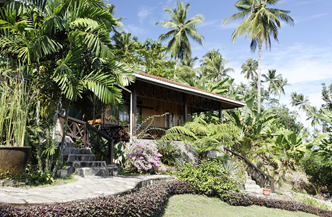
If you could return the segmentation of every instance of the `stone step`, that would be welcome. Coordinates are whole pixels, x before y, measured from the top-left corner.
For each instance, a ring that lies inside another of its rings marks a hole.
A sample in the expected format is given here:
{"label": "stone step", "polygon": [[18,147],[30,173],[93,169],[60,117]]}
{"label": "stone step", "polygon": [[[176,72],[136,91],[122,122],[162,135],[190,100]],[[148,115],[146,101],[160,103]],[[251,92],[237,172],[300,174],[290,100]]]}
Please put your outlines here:
{"label": "stone step", "polygon": [[78,175],[83,177],[92,176],[101,176],[105,177],[110,176],[117,176],[118,174],[118,170],[117,166],[113,165],[109,165],[105,167],[88,167],[76,168],[75,173],[75,175]]}
{"label": "stone step", "polygon": [[245,183],[245,187],[244,185],[245,189],[250,188],[260,188],[260,186],[256,184],[251,184]]}
{"label": "stone step", "polygon": [[92,176],[101,176],[105,177],[108,176],[108,172],[106,167],[84,167],[80,168],[76,168],[75,171],[75,175],[78,175],[83,177]]}
{"label": "stone step", "polygon": [[97,160],[94,158],[96,158],[94,154],[70,154],[68,155],[64,155],[64,159],[67,159],[67,162],[82,161],[93,161]]}
{"label": "stone step", "polygon": [[263,189],[261,188],[259,189],[245,189],[246,192],[249,192],[257,194],[263,194]]}
{"label": "stone step", "polygon": [[66,142],[65,144],[66,148],[77,148],[77,147],[76,143],[72,142]]}
{"label": "stone step", "polygon": [[72,164],[75,169],[77,168],[90,167],[106,167],[106,162],[104,161],[73,161],[73,164]]}
{"label": "stone step", "polygon": [[256,182],[253,180],[247,180],[246,183],[249,184],[255,184],[256,186]]}
{"label": "stone step", "polygon": [[64,148],[63,151],[63,155],[76,154],[92,154],[91,149],[89,148]]}

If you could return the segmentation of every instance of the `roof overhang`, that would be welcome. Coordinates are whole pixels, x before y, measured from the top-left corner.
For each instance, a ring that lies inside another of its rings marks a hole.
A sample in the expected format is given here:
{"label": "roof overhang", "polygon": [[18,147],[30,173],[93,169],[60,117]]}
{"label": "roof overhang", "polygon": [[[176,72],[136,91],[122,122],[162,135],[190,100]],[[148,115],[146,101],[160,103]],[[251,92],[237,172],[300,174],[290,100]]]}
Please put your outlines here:
{"label": "roof overhang", "polygon": [[236,100],[231,99],[218,94],[215,94],[210,92],[192,88],[191,86],[184,85],[179,83],[179,85],[172,81],[172,83],[165,81],[159,79],[154,78],[151,76],[146,76],[141,74],[135,73],[136,79],[140,81],[142,81],[153,84],[161,86],[168,88],[174,89],[180,92],[195,95],[202,97],[207,98],[224,103],[226,103],[232,105],[231,108],[235,108],[242,107],[246,105],[246,104],[247,103]]}

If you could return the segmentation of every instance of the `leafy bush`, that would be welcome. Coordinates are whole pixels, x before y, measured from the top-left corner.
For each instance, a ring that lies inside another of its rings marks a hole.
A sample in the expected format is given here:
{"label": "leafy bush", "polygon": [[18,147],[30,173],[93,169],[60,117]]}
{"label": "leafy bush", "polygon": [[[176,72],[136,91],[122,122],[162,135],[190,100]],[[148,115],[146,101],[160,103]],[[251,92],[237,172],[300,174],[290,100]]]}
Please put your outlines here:
{"label": "leafy bush", "polygon": [[238,206],[248,206],[253,205],[264,206],[270,208],[274,208],[286,210],[291,211],[298,211],[305,212],[317,215],[324,217],[328,217],[332,216],[332,211],[311,206],[303,203],[292,201],[288,201],[272,199],[259,198],[254,196],[248,196],[244,194],[233,192],[227,192],[227,193],[219,195],[221,200],[231,205]]}
{"label": "leafy bush", "polygon": [[20,178],[28,178],[29,180],[28,186],[29,185],[36,185],[51,184],[55,181],[54,180],[51,174],[47,172],[46,172],[42,174],[40,173],[42,172],[38,171],[34,173],[23,173]]}
{"label": "leafy bush", "polygon": [[[20,208],[6,205],[0,205],[0,216],[3,217],[18,216],[22,217],[47,216],[87,216],[91,217],[114,216],[158,216],[163,209],[169,197],[174,194],[187,194],[200,193],[194,185],[188,182],[176,181],[170,182],[160,182],[146,188],[142,188],[136,192],[122,196],[116,196],[104,197],[76,202],[72,202],[63,204],[49,205],[44,205],[25,207]],[[264,198],[258,198],[234,192],[225,192],[225,194],[220,194],[221,200],[230,204],[243,206],[254,205],[264,206],[272,208],[277,208],[292,211],[300,211],[315,214],[324,217],[332,216],[332,212],[330,211],[318,208],[298,202],[266,199]]]}
{"label": "leafy bush", "polygon": [[198,191],[209,195],[213,195],[227,191],[239,191],[239,188],[235,181],[231,180],[228,176],[228,172],[220,168],[220,161],[213,159],[208,159],[205,163],[198,165],[194,165],[190,163],[187,164],[183,167],[178,168],[177,176],[180,180],[187,181],[193,184],[193,185]]}
{"label": "leafy bush", "polygon": [[238,183],[242,185],[244,185],[246,181],[246,177],[245,173],[246,169],[246,166],[244,162],[239,160],[235,158],[230,158],[228,154],[227,156],[226,153],[223,157],[219,157],[215,160],[221,159],[220,165],[223,170],[227,171],[230,177]]}
{"label": "leafy bush", "polygon": [[306,197],[307,196],[294,195],[293,200],[300,202],[302,202],[309,205],[320,208],[325,209],[332,210],[332,206],[330,206],[324,203],[319,201],[312,198]]}
{"label": "leafy bush", "polygon": [[53,205],[35,206],[20,208],[4,205],[0,205],[0,217],[19,216],[23,217],[46,216],[87,216],[92,217],[99,216],[97,217],[110,216],[156,216],[161,212],[170,195],[174,193],[178,194],[193,193],[195,192],[193,187],[190,183],[175,181],[170,183],[163,182],[144,188],[142,188],[136,192],[122,196],[117,196],[105,197],[76,202],[72,202],[64,204]]}
{"label": "leafy bush", "polygon": [[151,145],[144,142],[139,142],[136,140],[134,140],[133,143],[128,145],[128,148],[126,152],[127,154],[128,159],[127,160],[127,164],[131,169],[140,173],[144,172],[153,173],[163,170],[165,170],[165,167],[161,165],[161,160],[159,158],[163,156],[159,153],[157,148],[152,146]]}
{"label": "leafy bush", "polygon": [[177,156],[178,158],[180,154],[180,150],[171,142],[159,142],[157,145],[158,150],[161,155],[162,155],[161,159],[162,163],[167,164],[165,165],[173,166],[175,165],[177,161]]}

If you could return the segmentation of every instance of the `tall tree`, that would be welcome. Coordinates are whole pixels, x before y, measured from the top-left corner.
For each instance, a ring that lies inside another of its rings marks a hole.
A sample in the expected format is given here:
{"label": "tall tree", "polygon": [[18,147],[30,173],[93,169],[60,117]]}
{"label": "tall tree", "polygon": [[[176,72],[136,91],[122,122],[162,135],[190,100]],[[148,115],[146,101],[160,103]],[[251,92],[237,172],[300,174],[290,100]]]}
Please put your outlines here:
{"label": "tall tree", "polygon": [[305,120],[310,121],[311,126],[315,128],[313,129],[316,130],[316,126],[320,124],[321,123],[321,119],[318,118],[318,117],[313,114],[318,113],[319,113],[319,109],[318,111],[317,107],[312,106],[308,106],[307,113],[307,119]]}
{"label": "tall tree", "polygon": [[301,122],[302,118],[302,112],[306,110],[309,105],[309,100],[307,96],[305,96],[302,94],[300,93],[299,95],[297,92],[293,92],[291,95],[291,105],[295,107],[299,106],[298,107],[299,111],[301,111],[300,120]]}
{"label": "tall tree", "polygon": [[286,77],[285,79],[282,77],[280,77],[279,80],[279,87],[278,91],[279,95],[279,100],[280,102],[281,94],[285,95],[285,91],[284,87],[291,84],[288,83],[288,79]]}
{"label": "tall tree", "polygon": [[222,80],[225,77],[229,77],[228,73],[235,71],[233,70],[235,69],[224,66],[229,62],[229,60],[223,59],[221,54],[220,54],[218,50],[217,51],[213,49],[209,51],[204,55],[201,66],[201,70],[206,77],[210,80],[211,79],[217,82]]}
{"label": "tall tree", "polygon": [[263,76],[265,80],[266,81],[263,81],[268,83],[268,88],[269,96],[268,100],[270,100],[271,93],[275,93],[276,94],[280,88],[280,80],[281,74],[276,75],[276,70],[274,69],[270,69],[269,68],[267,76],[266,74],[261,75]]}
{"label": "tall tree", "polygon": [[[170,21],[160,21],[155,24],[159,24],[168,29],[171,30],[159,36],[159,40],[165,40],[171,37],[171,39],[168,44],[168,49],[171,53],[171,57],[175,57],[176,61],[180,58],[182,59],[186,57],[187,58],[191,57],[192,50],[191,49],[191,45],[188,36],[198,43],[203,46],[204,38],[201,34],[197,32],[196,27],[198,24],[202,23],[204,19],[203,15],[198,14],[188,20],[187,19],[187,12],[190,7],[189,3],[184,6],[183,2],[177,1],[177,7],[172,10],[167,5],[164,9],[165,12],[169,13],[170,17]],[[177,65],[174,67],[177,68]]]}
{"label": "tall tree", "polygon": [[232,35],[232,40],[233,42],[239,37],[243,35],[247,35],[251,41],[250,47],[252,51],[255,51],[258,46],[258,92],[257,97],[258,109],[258,113],[260,113],[261,95],[260,89],[261,83],[260,84],[261,70],[261,52],[263,44],[266,44],[267,50],[269,46],[271,49],[271,35],[278,42],[278,29],[281,29],[281,24],[280,20],[291,25],[294,25],[294,20],[288,15],[290,11],[283,10],[272,8],[267,8],[268,5],[275,5],[282,0],[238,0],[235,6],[240,12],[233,15],[227,18],[223,22],[223,24],[226,25],[233,21],[247,17],[235,30]]}
{"label": "tall tree", "polygon": [[134,37],[130,34],[132,33],[127,33],[123,31],[120,33],[114,33],[116,34],[112,37],[112,41],[113,39],[115,43],[115,47],[120,50],[121,50],[126,54],[133,51],[133,50],[135,46],[136,41],[137,43],[137,38],[135,35]]}
{"label": "tall tree", "polygon": [[242,69],[241,74],[244,74],[244,76],[248,81],[247,80],[247,84],[246,95],[248,92],[249,88],[249,84],[250,80],[252,80],[257,74],[258,62],[252,58],[248,59],[247,59],[245,63],[243,63],[241,67]]}

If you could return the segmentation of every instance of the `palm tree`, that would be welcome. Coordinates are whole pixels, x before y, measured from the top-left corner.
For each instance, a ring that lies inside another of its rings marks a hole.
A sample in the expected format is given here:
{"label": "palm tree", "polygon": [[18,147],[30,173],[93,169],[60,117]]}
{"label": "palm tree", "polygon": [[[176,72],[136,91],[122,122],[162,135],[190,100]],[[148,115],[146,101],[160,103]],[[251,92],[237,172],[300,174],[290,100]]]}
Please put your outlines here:
{"label": "palm tree", "polygon": [[245,63],[243,63],[241,68],[242,68],[241,74],[244,74],[244,77],[248,80],[247,83],[246,94],[248,93],[249,87],[249,83],[253,78],[253,77],[257,76],[257,74],[258,62],[252,58],[248,59],[247,59]]}
{"label": "palm tree", "polygon": [[115,43],[115,47],[120,50],[121,50],[126,54],[133,51],[135,43],[138,41],[136,36],[132,37],[131,33],[127,33],[123,31],[120,33],[114,33],[116,34],[112,37],[112,41],[113,39]]}
{"label": "palm tree", "polygon": [[286,77],[285,79],[281,76],[279,79],[278,84],[279,82],[279,90],[278,88],[279,96],[279,100],[280,102],[281,94],[285,95],[285,92],[284,87],[291,84],[288,83],[288,79]]}
{"label": "palm tree", "polygon": [[[75,0],[71,1],[61,0],[39,1],[5,1],[0,9],[0,55],[10,63],[15,72],[30,78],[38,94],[36,113],[37,127],[41,115],[40,108],[43,108],[44,117],[52,119],[55,124],[58,117],[58,112],[62,105],[66,108],[66,114],[67,118],[70,103],[82,97],[83,93],[91,92],[104,103],[111,103],[120,101],[122,91],[116,87],[117,84],[125,86],[134,80],[134,75],[122,64],[114,60],[114,53],[109,35],[118,25],[117,20],[113,18],[108,5],[99,0]],[[61,157],[65,137],[63,137],[59,152]],[[59,164],[59,158],[52,175],[54,176]],[[50,122],[47,127],[53,128]],[[44,103],[40,106],[42,97]],[[66,124],[63,131],[66,132]],[[40,157],[40,149],[37,153]]]}
{"label": "palm tree", "polygon": [[241,11],[227,18],[223,22],[223,24],[226,25],[231,22],[242,18],[247,17],[235,30],[232,35],[232,39],[233,43],[239,36],[246,35],[250,38],[251,42],[250,46],[252,51],[255,51],[258,45],[258,92],[257,96],[258,106],[258,113],[260,113],[260,102],[261,94],[260,90],[261,64],[261,50],[264,43],[265,43],[267,48],[270,47],[271,49],[271,35],[278,42],[278,29],[281,29],[281,25],[280,20],[281,20],[291,25],[294,25],[294,20],[288,15],[290,11],[283,10],[265,7],[269,5],[274,5],[281,0],[238,0],[235,7]]}
{"label": "palm tree", "polygon": [[316,126],[320,124],[321,123],[321,119],[320,119],[316,116],[313,114],[318,113],[319,113],[319,110],[315,107],[309,106],[307,110],[307,114],[308,118],[305,120],[310,121],[311,121],[310,123],[313,128],[314,126],[314,130],[316,130]]}
{"label": "palm tree", "polygon": [[203,73],[208,79],[212,79],[216,81],[217,82],[221,80],[225,77],[229,77],[228,72],[232,72],[235,70],[232,68],[226,68],[225,66],[229,61],[230,60],[223,59],[221,54],[217,51],[213,49],[212,50],[206,53],[203,58],[201,66],[201,69]]}
{"label": "palm tree", "polygon": [[198,57],[193,57],[195,58],[191,57],[188,57],[190,58],[185,58],[181,59],[180,64],[181,67],[185,67],[185,66],[190,68],[193,69],[195,61],[198,60]]}
{"label": "palm tree", "polygon": [[[180,58],[182,59],[186,57],[189,58],[192,52],[191,49],[191,45],[188,36],[203,46],[204,37],[199,33],[198,33],[196,29],[196,25],[202,23],[204,19],[203,15],[199,14],[187,20],[187,11],[190,7],[189,3],[184,6],[183,2],[177,1],[177,7],[172,10],[167,6],[163,10],[169,14],[171,18],[170,21],[160,21],[155,24],[160,24],[164,27],[171,30],[166,33],[159,36],[159,40],[165,40],[172,37],[168,44],[168,49],[171,53],[171,57],[175,57],[176,61]],[[176,64],[175,69],[178,68]]]}
{"label": "palm tree", "polygon": [[270,96],[272,92],[277,93],[280,88],[280,80],[281,74],[276,75],[276,70],[274,69],[269,69],[267,75],[263,74],[262,76],[266,79],[265,80],[264,82],[268,82],[269,83],[268,86],[269,97],[268,100],[270,100]]}
{"label": "palm tree", "polygon": [[294,91],[291,95],[291,105],[295,107],[299,106],[298,107],[298,109],[301,111],[300,120],[302,120],[302,112],[306,110],[309,105],[309,102],[308,97],[304,96],[303,94],[299,94],[295,92]]}

